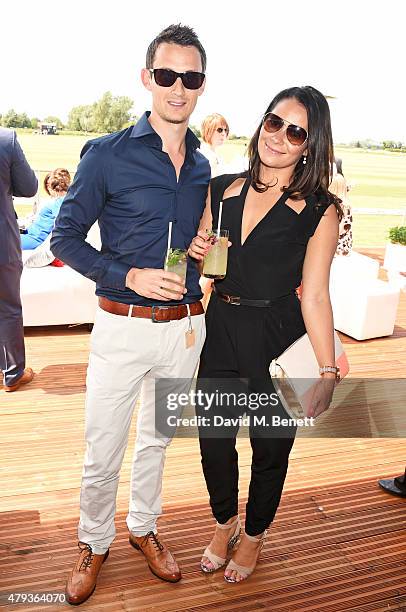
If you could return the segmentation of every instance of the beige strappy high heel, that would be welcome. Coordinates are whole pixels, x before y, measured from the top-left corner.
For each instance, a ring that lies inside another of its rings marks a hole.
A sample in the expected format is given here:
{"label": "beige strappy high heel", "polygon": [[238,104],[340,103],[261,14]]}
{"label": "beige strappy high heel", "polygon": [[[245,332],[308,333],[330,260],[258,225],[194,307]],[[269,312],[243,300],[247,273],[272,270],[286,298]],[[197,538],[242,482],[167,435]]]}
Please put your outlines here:
{"label": "beige strappy high heel", "polygon": [[[233,527],[232,535],[228,542],[227,548],[230,550],[234,547],[238,540],[240,535],[241,529],[241,523],[238,515],[233,522],[224,524],[216,523],[216,528],[223,530],[227,529],[231,531]],[[211,552],[209,546],[207,546],[203,554],[203,557],[207,557],[213,566],[213,568],[208,568],[201,560],[200,566],[203,572],[207,573],[211,573],[219,569],[224,566],[226,562],[226,558],[222,558],[215,554]]]}
{"label": "beige strappy high heel", "polygon": [[265,530],[260,538],[253,536],[249,536],[248,534],[244,534],[247,539],[251,541],[259,543],[256,556],[254,565],[250,567],[242,566],[236,563],[231,559],[228,564],[226,570],[235,571],[241,576],[241,580],[236,580],[225,575],[224,576],[225,581],[232,583],[236,583],[241,582],[249,577],[253,572],[257,564],[259,556],[263,546],[265,538],[267,534],[267,530]]}

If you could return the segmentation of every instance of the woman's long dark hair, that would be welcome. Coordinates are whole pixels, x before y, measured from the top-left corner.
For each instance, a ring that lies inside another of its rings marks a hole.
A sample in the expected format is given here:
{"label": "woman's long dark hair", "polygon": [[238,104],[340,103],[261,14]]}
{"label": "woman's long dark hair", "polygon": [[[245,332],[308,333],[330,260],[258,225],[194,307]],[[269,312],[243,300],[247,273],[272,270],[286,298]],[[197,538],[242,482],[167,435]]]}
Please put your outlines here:
{"label": "woman's long dark hair", "polygon": [[[290,184],[283,187],[283,191],[288,191],[290,199],[297,200],[304,199],[312,195],[316,196],[320,204],[329,202],[334,204],[340,220],[342,216],[341,200],[329,192],[328,188],[331,182],[332,166],[334,159],[333,145],[329,107],[325,96],[316,89],[310,86],[287,88],[276,95],[267,108],[265,114],[271,112],[279,102],[285,99],[294,98],[307,110],[308,126],[307,157],[306,164],[303,164],[303,158],[299,159],[295,167]],[[258,151],[258,144],[259,136],[262,125],[262,120],[248,145],[249,167],[249,173],[252,185],[255,191],[264,192],[269,188],[261,179],[261,162]]]}

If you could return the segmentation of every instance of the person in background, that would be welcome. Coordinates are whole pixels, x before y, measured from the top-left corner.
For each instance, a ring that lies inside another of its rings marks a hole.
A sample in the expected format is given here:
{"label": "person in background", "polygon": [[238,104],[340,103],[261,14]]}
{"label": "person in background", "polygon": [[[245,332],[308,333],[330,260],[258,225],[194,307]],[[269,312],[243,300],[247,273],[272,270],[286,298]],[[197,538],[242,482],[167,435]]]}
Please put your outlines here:
{"label": "person in background", "polygon": [[342,202],[343,215],[339,227],[339,237],[336,251],[336,255],[341,255],[345,256],[351,253],[353,243],[352,228],[353,221],[350,203],[348,197],[349,187],[343,174],[342,167],[342,160],[339,158],[335,158],[335,162],[333,165],[333,178],[328,190],[337,196]]}
{"label": "person in background", "polygon": [[201,126],[201,131],[203,142],[200,147],[200,150],[209,161],[211,169],[211,176],[212,178],[222,173],[222,168],[224,165],[224,161],[218,152],[218,148],[222,146],[228,138],[229,132],[229,127],[225,118],[220,113],[213,113],[204,119]]}
{"label": "person in background", "polygon": [[16,391],[21,385],[29,383],[33,378],[34,374],[31,368],[25,368],[25,355],[24,336],[21,301],[20,296],[20,280],[23,267],[21,253],[20,237],[12,197],[31,197],[36,194],[38,187],[38,182],[33,171],[30,167],[18,142],[14,131],[4,128],[0,128],[0,368],[3,374],[4,390],[9,392]]}
{"label": "person in background", "polygon": [[44,180],[44,187],[46,192],[53,198],[42,207],[38,215],[31,225],[27,229],[27,233],[21,235],[21,246],[23,250],[35,249],[45,241],[54,228],[55,221],[67,192],[71,182],[71,177],[69,171],[63,168],[58,168],[47,174]]}
{"label": "person in background", "polygon": [[[211,173],[212,178],[225,172],[224,161],[218,152],[218,148],[224,144],[228,137],[229,133],[229,126],[225,118],[220,113],[214,113],[207,116],[203,121],[201,126],[202,142],[200,150],[210,163]],[[209,301],[213,285],[213,280],[201,276],[199,283],[203,293],[202,303],[205,310]]]}

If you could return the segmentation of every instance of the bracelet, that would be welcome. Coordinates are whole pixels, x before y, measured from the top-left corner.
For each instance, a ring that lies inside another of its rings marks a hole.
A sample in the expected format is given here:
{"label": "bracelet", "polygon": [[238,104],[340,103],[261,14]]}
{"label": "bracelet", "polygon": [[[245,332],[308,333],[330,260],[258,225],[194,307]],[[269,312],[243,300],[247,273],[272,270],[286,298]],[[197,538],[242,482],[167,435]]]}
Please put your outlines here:
{"label": "bracelet", "polygon": [[335,374],[337,380],[341,379],[340,378],[340,370],[338,366],[323,366],[319,368],[319,372],[321,376],[322,375],[327,372],[330,372]]}

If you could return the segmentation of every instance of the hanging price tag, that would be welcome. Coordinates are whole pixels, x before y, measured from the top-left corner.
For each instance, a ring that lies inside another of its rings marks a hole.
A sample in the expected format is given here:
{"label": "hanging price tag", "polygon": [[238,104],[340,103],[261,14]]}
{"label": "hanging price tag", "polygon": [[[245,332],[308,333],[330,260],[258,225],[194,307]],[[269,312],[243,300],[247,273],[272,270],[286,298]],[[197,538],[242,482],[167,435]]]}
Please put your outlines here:
{"label": "hanging price tag", "polygon": [[187,309],[188,313],[188,328],[186,332],[185,333],[185,342],[186,348],[189,348],[195,345],[195,330],[193,329],[191,316],[189,304],[186,304]]}

